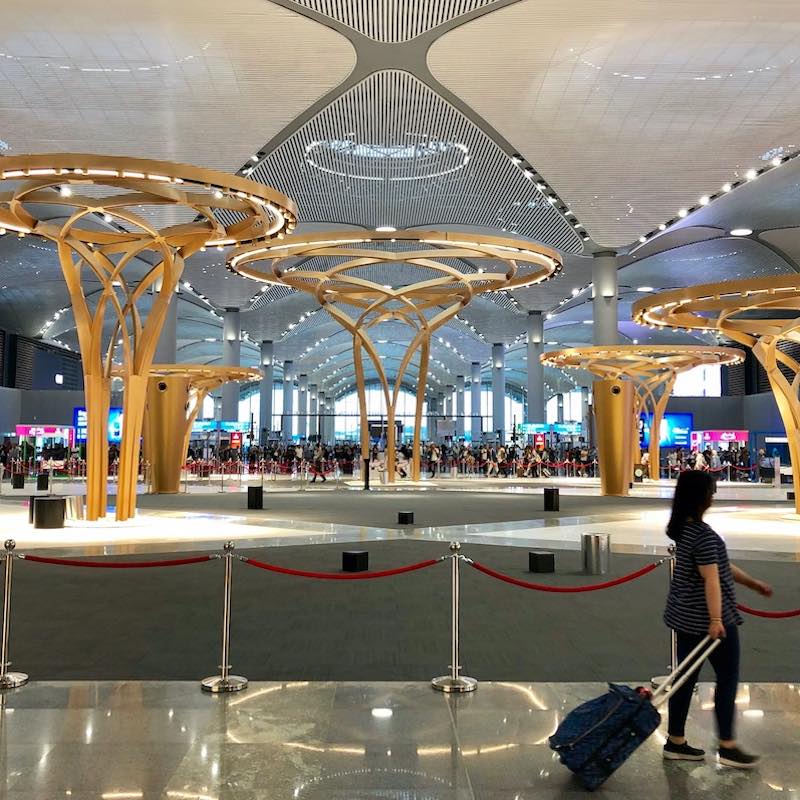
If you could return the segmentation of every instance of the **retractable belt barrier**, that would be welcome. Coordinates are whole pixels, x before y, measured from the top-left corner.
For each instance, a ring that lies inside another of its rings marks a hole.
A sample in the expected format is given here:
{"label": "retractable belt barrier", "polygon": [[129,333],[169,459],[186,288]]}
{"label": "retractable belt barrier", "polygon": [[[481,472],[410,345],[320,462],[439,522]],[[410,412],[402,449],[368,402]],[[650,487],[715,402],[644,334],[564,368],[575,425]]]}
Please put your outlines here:
{"label": "retractable belt barrier", "polygon": [[[461,674],[460,655],[460,566],[462,561],[485,575],[509,584],[534,591],[563,594],[590,592],[613,588],[641,578],[668,562],[670,567],[670,582],[674,571],[674,548],[670,546],[669,555],[628,574],[600,583],[571,586],[557,586],[529,582],[495,570],[462,554],[460,542],[450,542],[450,554],[390,569],[357,573],[313,571],[282,566],[235,554],[233,542],[225,543],[222,554],[216,553],[180,558],[143,561],[102,561],[86,559],[74,559],[15,553],[15,541],[8,539],[0,553],[4,565],[3,586],[2,636],[0,640],[0,690],[23,686],[29,679],[25,673],[9,671],[12,574],[14,560],[63,567],[103,569],[127,569],[164,568],[193,565],[213,561],[222,561],[224,565],[221,649],[221,661],[218,674],[201,681],[201,689],[214,693],[233,692],[245,689],[249,683],[246,678],[231,674],[230,655],[231,602],[234,560],[265,571],[292,577],[333,581],[382,579],[423,570],[447,560],[451,560],[451,661],[448,674],[432,679],[432,686],[439,691],[463,693],[477,689],[477,680]],[[759,610],[739,604],[741,612],[768,619],[781,619],[800,617],[800,609],[781,611]],[[670,653],[673,670],[676,658],[675,635],[672,631]]]}

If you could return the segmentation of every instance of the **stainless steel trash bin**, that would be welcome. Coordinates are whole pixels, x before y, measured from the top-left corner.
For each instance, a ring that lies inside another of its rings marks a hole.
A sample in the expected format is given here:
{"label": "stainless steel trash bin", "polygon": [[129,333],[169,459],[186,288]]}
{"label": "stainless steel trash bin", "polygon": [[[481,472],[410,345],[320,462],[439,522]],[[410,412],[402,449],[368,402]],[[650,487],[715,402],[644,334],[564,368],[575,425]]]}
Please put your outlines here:
{"label": "stainless steel trash bin", "polygon": [[608,572],[610,559],[610,534],[591,533],[582,535],[581,544],[584,574],[604,575]]}
{"label": "stainless steel trash bin", "polygon": [[66,519],[73,520],[81,520],[85,519],[85,495],[71,495],[66,497]]}

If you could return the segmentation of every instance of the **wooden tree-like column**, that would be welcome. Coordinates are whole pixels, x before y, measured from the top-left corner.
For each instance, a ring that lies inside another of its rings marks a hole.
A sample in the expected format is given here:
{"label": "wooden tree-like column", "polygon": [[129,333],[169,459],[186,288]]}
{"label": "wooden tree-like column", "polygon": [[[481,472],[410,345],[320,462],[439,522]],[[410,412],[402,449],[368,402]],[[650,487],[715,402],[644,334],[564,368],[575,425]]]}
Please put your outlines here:
{"label": "wooden tree-like column", "polygon": [[[732,340],[749,347],[765,369],[786,430],[794,482],[797,488],[800,474],[800,362],[779,348],[780,343],[800,343],[800,281],[796,274],[704,284],[660,293],[636,302],[632,310],[633,319],[641,324],[659,328],[676,327],[706,331],[719,331]],[[795,492],[795,509],[800,514],[800,492]]]}
{"label": "wooden tree-like column", "polygon": [[231,366],[213,366],[186,364],[156,364],[150,370],[147,391],[147,401],[143,432],[145,457],[151,464],[152,489],[156,493],[174,493],[179,491],[181,469],[185,461],[194,422],[202,408],[204,399],[210,392],[231,381],[255,381],[261,379],[261,373],[256,369]]}
{"label": "wooden tree-like column", "polygon": [[[271,189],[242,178],[180,164],[122,157],[73,154],[47,154],[5,158],[0,165],[0,228],[23,235],[36,234],[55,242],[70,297],[82,356],[87,412],[87,519],[94,520],[105,515],[107,499],[107,426],[111,372],[116,372],[124,379],[123,426],[117,489],[116,518],[124,521],[135,513],[141,432],[150,367],[164,320],[187,257],[206,246],[239,245],[268,240],[292,230],[297,222],[293,202]],[[144,314],[142,300],[148,293],[152,295],[148,313]]]}
{"label": "wooden tree-like column", "polygon": [[[698,366],[715,364],[730,365],[743,362],[744,352],[734,348],[699,345],[665,346],[659,345],[614,345],[576,348],[545,353],[540,358],[545,365],[560,368],[584,369],[601,379],[630,380],[634,385],[633,443],[638,441],[639,420],[642,413],[650,414],[649,447],[649,474],[652,479],[660,478],[660,430],[666,407],[678,374]],[[633,465],[634,446],[631,455]]]}
{"label": "wooden tree-like column", "polygon": [[[304,237],[291,237],[280,243],[237,248],[229,258],[229,267],[241,275],[258,281],[281,284],[310,294],[353,336],[353,355],[360,410],[362,457],[369,458],[369,437],[363,352],[370,358],[383,391],[388,421],[386,450],[388,481],[395,481],[396,415],[401,386],[414,357],[419,360],[411,475],[415,481],[420,477],[421,449],[420,433],[432,335],[469,304],[475,295],[532,285],[550,278],[561,270],[561,259],[555,251],[517,239],[435,231],[394,233],[369,232],[365,234],[336,232]],[[388,320],[404,323],[412,329],[411,339],[391,387],[379,352],[368,332]],[[376,282],[366,269],[374,265],[395,265],[396,280],[390,285]],[[307,259],[319,259],[321,270],[306,266]],[[420,280],[408,280],[416,272]]]}

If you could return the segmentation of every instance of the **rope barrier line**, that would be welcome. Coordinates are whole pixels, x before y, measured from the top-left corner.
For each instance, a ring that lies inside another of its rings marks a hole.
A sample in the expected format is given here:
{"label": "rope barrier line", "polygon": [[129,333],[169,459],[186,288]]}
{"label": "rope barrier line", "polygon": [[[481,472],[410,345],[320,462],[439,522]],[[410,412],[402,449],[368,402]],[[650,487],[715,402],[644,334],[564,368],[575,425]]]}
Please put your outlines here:
{"label": "rope barrier line", "polygon": [[429,567],[439,563],[450,556],[426,560],[418,563],[381,571],[354,573],[337,573],[308,571],[278,566],[239,555],[240,560],[247,564],[265,570],[281,574],[316,579],[341,580],[364,580],[387,577],[415,571]]}
{"label": "rope barrier line", "polygon": [[177,559],[155,561],[113,562],[92,561],[51,557],[45,557],[25,554],[16,556],[26,561],[62,566],[121,569],[138,568],[151,568],[180,566],[216,560],[221,557],[217,554],[207,555]]}
{"label": "rope barrier line", "polygon": [[770,619],[782,619],[796,617],[800,616],[800,609],[797,609],[785,611],[773,611],[754,609],[742,604],[737,604],[737,608],[744,613],[758,617]]}
{"label": "rope barrier line", "polygon": [[571,587],[555,586],[528,582],[496,571],[478,562],[465,558],[464,560],[477,570],[489,576],[510,584],[537,591],[555,593],[577,593],[595,591],[614,587],[634,580],[653,571],[668,559],[663,559],[648,565],[628,575],[598,584]]}

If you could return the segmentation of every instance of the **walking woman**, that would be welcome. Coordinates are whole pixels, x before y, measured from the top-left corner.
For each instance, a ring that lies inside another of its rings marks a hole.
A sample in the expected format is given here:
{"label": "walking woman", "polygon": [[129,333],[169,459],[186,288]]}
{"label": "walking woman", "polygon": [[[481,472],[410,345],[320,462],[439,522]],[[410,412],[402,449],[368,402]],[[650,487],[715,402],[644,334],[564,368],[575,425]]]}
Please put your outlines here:
{"label": "walking woman", "polygon": [[[718,755],[720,764],[749,770],[758,764],[759,757],[745,752],[738,745],[735,734],[735,702],[737,694],[740,650],[738,627],[743,621],[736,607],[735,583],[739,583],[769,598],[773,592],[769,585],[756,579],[729,562],[725,542],[702,518],[712,503],[716,482],[707,472],[685,471],[678,478],[667,534],[676,542],[675,571],[663,620],[677,633],[677,658],[681,663],[706,635],[723,642],[708,656],[716,675],[715,712],[719,740]],[[685,725],[697,677],[696,671],[669,700],[668,740],[663,751],[664,759],[699,761],[705,757],[704,751],[690,746],[685,737]]]}

